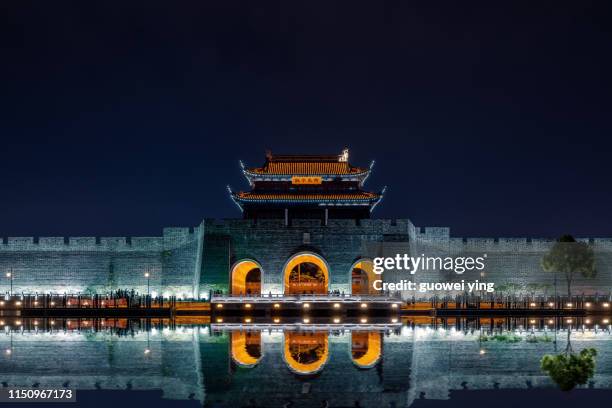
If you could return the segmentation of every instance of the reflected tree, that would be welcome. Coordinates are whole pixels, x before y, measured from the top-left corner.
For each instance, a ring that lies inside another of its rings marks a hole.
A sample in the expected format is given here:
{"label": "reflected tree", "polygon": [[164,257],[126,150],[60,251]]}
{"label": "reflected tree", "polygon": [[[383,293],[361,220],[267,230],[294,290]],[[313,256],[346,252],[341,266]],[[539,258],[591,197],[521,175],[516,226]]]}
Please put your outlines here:
{"label": "reflected tree", "polygon": [[593,348],[587,348],[582,350],[578,353],[573,353],[570,337],[572,331],[568,330],[567,346],[565,352],[555,355],[544,355],[541,361],[541,369],[550,376],[551,379],[564,391],[569,391],[573,389],[578,385],[585,385],[589,379],[593,377],[595,369],[595,358],[597,351]]}

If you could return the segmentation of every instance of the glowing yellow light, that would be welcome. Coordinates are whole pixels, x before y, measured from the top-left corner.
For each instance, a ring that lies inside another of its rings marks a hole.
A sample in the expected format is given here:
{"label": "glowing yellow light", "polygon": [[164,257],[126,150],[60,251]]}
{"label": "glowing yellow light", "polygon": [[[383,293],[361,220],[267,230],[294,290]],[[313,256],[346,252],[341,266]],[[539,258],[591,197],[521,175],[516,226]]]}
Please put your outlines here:
{"label": "glowing yellow light", "polygon": [[480,355],[482,355],[486,354],[486,350],[482,349],[480,349],[479,352]]}
{"label": "glowing yellow light", "polygon": [[55,325],[55,322],[53,321],[50,322],[51,325]]}
{"label": "glowing yellow light", "polygon": [[361,303],[361,308],[367,308],[367,304],[365,303]]}
{"label": "glowing yellow light", "polygon": [[310,304],[308,303],[304,303],[303,306],[303,308],[309,308],[310,306]]}
{"label": "glowing yellow light", "polygon": [[39,302],[38,301],[34,301],[34,305],[38,305]]}
{"label": "glowing yellow light", "polygon": [[250,308],[253,306],[251,304],[247,303],[246,305],[245,303],[245,308]]}
{"label": "glowing yellow light", "polygon": [[0,321],[0,325],[5,325],[5,323],[2,319],[2,321]]}
{"label": "glowing yellow light", "polygon": [[279,323],[280,321],[280,319],[278,318],[274,318],[274,323]]}
{"label": "glowing yellow light", "polygon": [[18,320],[14,323],[18,326],[19,326],[23,323],[22,322]]}
{"label": "glowing yellow light", "polygon": [[554,323],[554,319],[553,321],[552,319],[548,321],[549,324],[553,324]]}
{"label": "glowing yellow light", "polygon": [[367,318],[361,318],[360,322],[363,323],[367,323]]}
{"label": "glowing yellow light", "polygon": [[531,302],[530,305],[532,307],[536,307],[536,303],[535,302]]}
{"label": "glowing yellow light", "polygon": [[549,307],[553,307],[554,305],[554,303],[553,302],[549,302],[548,305]]}
{"label": "glowing yellow light", "polygon": [[223,319],[222,318],[218,318],[215,320],[219,323],[222,323],[223,321]]}
{"label": "glowing yellow light", "polygon": [[310,321],[310,319],[308,318],[304,318],[303,321],[305,323],[309,323]]}
{"label": "glowing yellow light", "polygon": [[586,308],[591,307],[591,303],[590,302],[586,302],[585,305]]}
{"label": "glowing yellow light", "polygon": [[275,303],[274,306],[274,308],[278,309],[279,308],[282,306],[278,303]]}
{"label": "glowing yellow light", "polygon": [[15,306],[21,306],[22,304],[22,302],[21,301],[17,301],[15,304],[17,305]]}
{"label": "glowing yellow light", "polygon": [[531,319],[530,322],[531,324],[535,324],[536,322],[536,320],[535,319]]}
{"label": "glowing yellow light", "polygon": [[0,301],[0,306],[4,306],[5,302],[4,301]]}
{"label": "glowing yellow light", "polygon": [[333,322],[337,324],[340,323],[340,319],[339,318],[335,318],[334,317]]}
{"label": "glowing yellow light", "polygon": [[335,308],[340,308],[341,305],[338,303],[334,303],[333,306]]}
{"label": "glowing yellow light", "polygon": [[38,321],[35,320],[33,323],[34,325],[38,325]]}
{"label": "glowing yellow light", "polygon": [[245,318],[244,321],[246,323],[251,323],[252,319],[251,321],[251,318]]}
{"label": "glowing yellow light", "polygon": [[51,304],[49,305],[54,306],[55,304],[55,302],[53,301],[49,303]]}
{"label": "glowing yellow light", "polygon": [[601,321],[605,324],[608,324],[609,323],[609,319],[604,319]]}
{"label": "glowing yellow light", "polygon": [[398,319],[396,318],[392,318],[391,321],[393,323],[397,323],[398,321]]}
{"label": "glowing yellow light", "polygon": [[390,306],[393,308],[397,308],[400,306],[396,303],[395,303]]}
{"label": "glowing yellow light", "polygon": [[590,324],[591,322],[591,320],[590,319],[586,319],[585,322],[586,324]]}
{"label": "glowing yellow light", "polygon": [[220,309],[224,307],[223,304],[217,304],[216,307]]}
{"label": "glowing yellow light", "polygon": [[603,307],[608,308],[609,307],[609,303],[605,302],[604,304],[603,302]]}
{"label": "glowing yellow light", "polygon": [[572,319],[567,319],[566,322],[568,323],[572,323]]}
{"label": "glowing yellow light", "polygon": [[572,307],[573,304],[569,302],[565,305],[568,307]]}

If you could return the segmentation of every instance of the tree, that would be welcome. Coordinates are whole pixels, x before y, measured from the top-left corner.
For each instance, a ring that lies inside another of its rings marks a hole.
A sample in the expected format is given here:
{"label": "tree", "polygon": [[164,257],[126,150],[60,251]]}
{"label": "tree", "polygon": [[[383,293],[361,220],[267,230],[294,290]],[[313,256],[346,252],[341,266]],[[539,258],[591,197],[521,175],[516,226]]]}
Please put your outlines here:
{"label": "tree", "polygon": [[555,383],[559,386],[562,391],[570,391],[578,385],[584,385],[594,375],[596,350],[592,348],[583,349],[577,354],[572,351],[570,340],[570,332],[568,329],[568,342],[565,352],[557,355],[545,355],[541,360],[541,369],[548,374]]}
{"label": "tree", "polygon": [[595,259],[593,249],[587,244],[583,242],[578,242],[570,235],[565,235],[560,237],[547,254],[542,258],[541,265],[544,271],[563,274],[567,284],[567,290],[568,296],[571,296],[571,285],[575,277],[579,274],[586,278],[592,278],[596,276],[595,263]]}

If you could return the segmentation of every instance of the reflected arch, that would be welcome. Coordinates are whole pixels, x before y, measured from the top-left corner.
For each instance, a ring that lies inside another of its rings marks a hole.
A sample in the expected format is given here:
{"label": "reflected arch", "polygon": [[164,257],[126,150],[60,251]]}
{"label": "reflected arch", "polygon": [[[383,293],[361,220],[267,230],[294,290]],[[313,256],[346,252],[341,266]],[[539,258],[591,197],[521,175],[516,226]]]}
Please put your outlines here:
{"label": "reflected arch", "polygon": [[322,370],[329,358],[329,352],[328,333],[324,332],[305,333],[293,332],[286,332],[284,336],[284,345],[283,358],[289,369],[293,372],[300,375],[310,375],[315,374]]}
{"label": "reflected arch", "polygon": [[244,367],[252,367],[256,365],[263,356],[261,337],[261,332],[249,332],[237,331],[231,333],[231,356],[233,361],[238,365]]}
{"label": "reflected arch", "polygon": [[284,290],[284,294],[328,294],[329,289],[329,266],[323,257],[311,252],[301,252],[292,256],[285,264],[283,270]]}
{"label": "reflected arch", "polygon": [[374,267],[371,259],[364,258],[358,260],[352,265],[350,270],[351,288],[351,294],[355,295],[360,294],[364,295],[369,294],[379,294],[378,290],[374,289],[373,282],[382,278],[373,271]]}
{"label": "reflected arch", "polygon": [[357,367],[365,369],[374,367],[379,362],[382,355],[382,337],[380,332],[351,332],[351,360]]}
{"label": "reflected arch", "polygon": [[235,263],[231,269],[231,294],[236,295],[260,295],[261,293],[263,271],[259,263],[251,259],[244,259]]}

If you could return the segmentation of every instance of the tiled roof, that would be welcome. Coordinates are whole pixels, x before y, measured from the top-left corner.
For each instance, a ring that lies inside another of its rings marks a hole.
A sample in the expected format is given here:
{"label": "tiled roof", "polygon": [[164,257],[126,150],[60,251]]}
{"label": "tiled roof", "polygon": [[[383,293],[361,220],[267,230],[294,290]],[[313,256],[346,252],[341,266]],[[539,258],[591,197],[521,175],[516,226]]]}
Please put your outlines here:
{"label": "tiled roof", "polygon": [[279,161],[273,161],[267,163],[264,167],[258,168],[251,168],[247,171],[258,174],[298,175],[317,175],[332,174],[345,175],[365,173],[367,169],[357,167],[353,167],[347,162],[334,162],[322,161],[318,162],[314,161],[306,162],[289,161],[285,162]]}
{"label": "tiled roof", "polygon": [[341,193],[334,193],[298,194],[276,193],[241,192],[234,194],[236,198],[243,201],[279,200],[283,201],[287,200],[294,201],[320,201],[324,200],[331,201],[341,201],[345,200],[358,201],[369,201],[379,199],[380,195],[375,193],[369,192]]}

